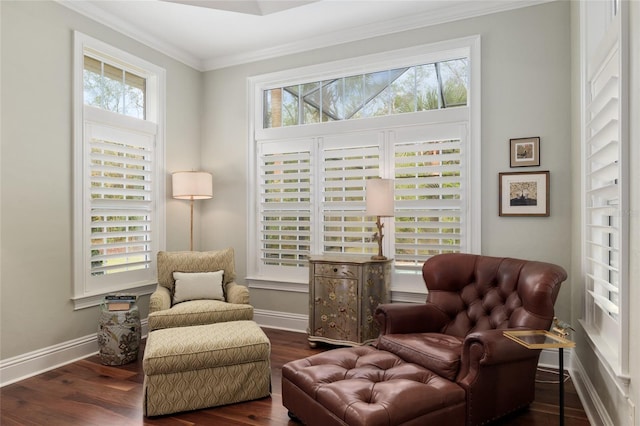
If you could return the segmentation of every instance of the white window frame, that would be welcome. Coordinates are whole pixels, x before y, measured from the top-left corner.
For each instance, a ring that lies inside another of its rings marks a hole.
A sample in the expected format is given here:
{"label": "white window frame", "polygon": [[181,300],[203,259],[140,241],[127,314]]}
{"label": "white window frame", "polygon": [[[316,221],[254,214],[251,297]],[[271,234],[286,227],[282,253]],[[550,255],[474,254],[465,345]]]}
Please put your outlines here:
{"label": "white window frame", "polygon": [[[73,101],[74,105],[74,226],[73,231],[74,255],[72,297],[75,309],[81,309],[99,304],[107,293],[126,291],[138,295],[149,294],[156,289],[157,279],[155,253],[165,248],[165,167],[164,144],[165,94],[165,70],[155,65],[85,34],[75,31],[74,38]],[[89,143],[87,139],[95,129],[116,133],[123,129],[132,137],[153,145],[152,158],[151,245],[152,260],[148,268],[141,273],[127,274],[128,278],[96,280],[91,277],[90,257],[91,209],[89,159]],[[146,119],[141,120],[93,107],[84,105],[84,87],[83,83],[84,59],[86,52],[98,55],[103,61],[133,67],[138,75],[146,78]]]}
{"label": "white window frame", "polygon": [[[259,189],[257,185],[257,140],[309,139],[326,134],[352,134],[385,129],[387,137],[393,139],[395,130],[424,124],[425,114],[429,114],[428,123],[435,128],[439,126],[464,126],[463,136],[470,167],[465,173],[469,190],[468,205],[464,207],[469,221],[468,252],[479,253],[481,246],[481,182],[480,119],[481,114],[480,89],[480,35],[453,40],[408,48],[253,77],[248,79],[249,106],[248,206],[247,281],[250,287],[298,292],[308,292],[308,269],[304,268],[286,276],[263,273],[259,265],[260,243],[256,237],[259,230]],[[342,75],[346,75],[440,61],[464,56],[469,58],[469,88],[467,106],[374,118],[275,128],[263,128],[262,93],[267,89],[307,81],[318,81]],[[418,272],[409,273],[394,273],[392,286],[393,298],[398,301],[421,301],[426,291]],[[390,238],[385,238],[385,253],[390,253]],[[389,177],[389,171],[382,171],[384,177]],[[387,219],[388,223],[385,229],[391,227],[391,220]]]}
{"label": "white window frame", "polygon": [[[629,227],[630,184],[629,89],[629,43],[628,2],[613,0],[607,2],[580,2],[581,82],[581,147],[582,151],[581,192],[582,250],[581,255],[584,290],[585,312],[580,322],[585,330],[590,345],[611,378],[623,394],[628,394],[630,382],[629,365],[629,338],[630,304],[629,256],[630,252]],[[589,242],[589,185],[587,181],[591,172],[588,166],[588,151],[590,120],[590,82],[607,61],[616,56],[619,76],[612,84],[617,93],[616,102],[593,102],[596,111],[603,111],[608,107],[617,108],[615,131],[617,147],[616,155],[618,179],[617,189],[618,193],[617,205],[612,207],[614,242],[614,249],[617,253],[616,264],[618,300],[617,306],[608,307],[607,301],[598,302],[599,293],[590,272],[593,264],[598,262]],[[618,310],[615,318],[605,313],[607,309]]]}

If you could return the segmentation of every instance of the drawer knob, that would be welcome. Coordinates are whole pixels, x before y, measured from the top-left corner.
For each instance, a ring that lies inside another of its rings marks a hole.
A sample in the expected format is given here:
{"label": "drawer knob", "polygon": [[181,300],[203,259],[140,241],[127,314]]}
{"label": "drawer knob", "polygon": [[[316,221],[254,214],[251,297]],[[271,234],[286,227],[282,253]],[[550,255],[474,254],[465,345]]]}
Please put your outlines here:
{"label": "drawer knob", "polygon": [[338,268],[334,268],[333,271],[334,273],[338,271]]}

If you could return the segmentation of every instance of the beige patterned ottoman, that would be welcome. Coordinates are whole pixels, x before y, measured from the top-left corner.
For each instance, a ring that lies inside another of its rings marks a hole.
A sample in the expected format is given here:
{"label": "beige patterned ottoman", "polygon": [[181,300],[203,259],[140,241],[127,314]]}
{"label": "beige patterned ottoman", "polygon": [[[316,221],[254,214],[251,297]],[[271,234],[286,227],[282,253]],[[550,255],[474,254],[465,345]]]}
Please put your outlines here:
{"label": "beige patterned ottoman", "polygon": [[214,324],[154,330],[148,334],[143,361],[144,380],[143,411],[145,416],[155,416],[240,402],[266,397],[270,394],[270,341],[257,324],[252,321],[234,321]]}

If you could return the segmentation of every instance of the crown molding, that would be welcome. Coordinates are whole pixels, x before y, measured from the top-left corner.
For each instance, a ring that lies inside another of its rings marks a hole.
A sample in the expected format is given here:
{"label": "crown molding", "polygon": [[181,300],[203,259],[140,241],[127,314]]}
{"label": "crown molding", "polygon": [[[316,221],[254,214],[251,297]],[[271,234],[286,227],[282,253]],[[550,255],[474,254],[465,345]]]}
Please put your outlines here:
{"label": "crown molding", "polygon": [[308,51],[367,39],[455,21],[548,3],[557,0],[495,0],[493,1],[471,1],[460,4],[433,13],[424,13],[396,19],[385,22],[365,25],[316,37],[309,38],[271,48],[217,57],[203,60],[203,66],[206,71],[224,68]]}
{"label": "crown molding", "polygon": [[106,12],[89,2],[68,0],[55,0],[60,4],[187,65],[201,72],[214,70],[303,52],[405,31],[496,13],[542,4],[558,0],[510,0],[468,1],[429,13],[424,13],[373,24],[363,25],[340,31],[335,31],[325,35],[305,39],[269,48],[210,58],[198,58],[193,56],[176,46],[157,39],[152,35],[135,27],[134,25]]}
{"label": "crown molding", "polygon": [[142,31],[133,24],[125,21],[114,15],[107,12],[88,1],[60,0],[53,0],[60,4],[92,20],[132,39],[199,71],[206,71],[202,60],[186,52],[182,49],[169,43],[159,40],[148,32]]}

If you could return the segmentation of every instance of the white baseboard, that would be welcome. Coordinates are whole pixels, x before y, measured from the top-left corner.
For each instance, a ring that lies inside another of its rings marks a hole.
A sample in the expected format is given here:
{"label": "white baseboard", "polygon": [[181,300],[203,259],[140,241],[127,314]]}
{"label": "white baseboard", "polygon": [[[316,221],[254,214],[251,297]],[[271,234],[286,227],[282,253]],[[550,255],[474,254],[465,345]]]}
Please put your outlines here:
{"label": "white baseboard", "polygon": [[308,323],[308,314],[296,314],[284,312],[256,309],[254,309],[254,321],[264,327],[278,329],[303,333],[307,333]]}
{"label": "white baseboard", "polygon": [[574,386],[581,401],[585,412],[591,425],[615,426],[600,398],[596,389],[591,381],[587,372],[577,357],[573,357],[571,375]]}
{"label": "white baseboard", "polygon": [[[549,368],[558,369],[559,367],[559,349],[542,349],[538,364],[541,367],[545,367]],[[572,357],[571,358],[572,349],[563,349],[563,366],[565,370],[571,370],[571,366],[570,364]]]}
{"label": "white baseboard", "polygon": [[[93,334],[20,355],[0,361],[0,387],[5,386],[87,357],[98,353],[97,333]],[[141,321],[142,336],[147,336],[148,327],[146,319]]]}
{"label": "white baseboard", "polygon": [[62,343],[7,359],[0,362],[0,386],[5,386],[75,361],[97,353],[98,351],[97,339],[96,335],[90,335]]}

